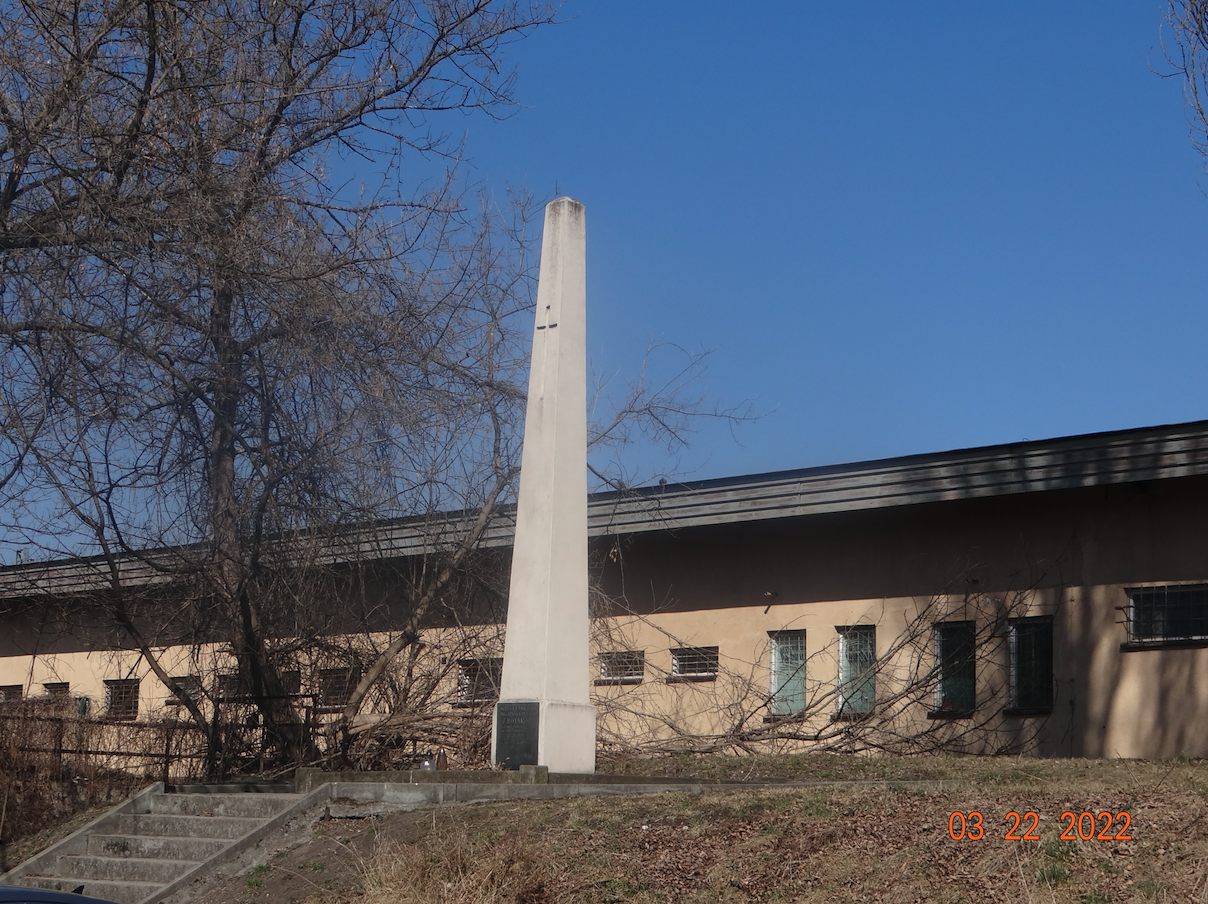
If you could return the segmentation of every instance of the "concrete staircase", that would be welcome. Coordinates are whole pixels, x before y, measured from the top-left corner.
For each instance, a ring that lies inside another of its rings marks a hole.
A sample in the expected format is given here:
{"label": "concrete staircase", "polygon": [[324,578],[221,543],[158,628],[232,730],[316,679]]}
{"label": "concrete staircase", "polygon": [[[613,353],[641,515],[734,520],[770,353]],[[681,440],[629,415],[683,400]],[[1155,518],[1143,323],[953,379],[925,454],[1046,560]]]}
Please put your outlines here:
{"label": "concrete staircase", "polygon": [[162,784],[156,784],[68,838],[0,878],[0,884],[71,892],[83,885],[83,894],[124,904],[150,904],[189,882],[195,871],[208,868],[249,846],[294,812],[303,808],[308,795],[292,793],[292,789],[280,788],[251,792],[202,790],[182,793],[164,793]]}

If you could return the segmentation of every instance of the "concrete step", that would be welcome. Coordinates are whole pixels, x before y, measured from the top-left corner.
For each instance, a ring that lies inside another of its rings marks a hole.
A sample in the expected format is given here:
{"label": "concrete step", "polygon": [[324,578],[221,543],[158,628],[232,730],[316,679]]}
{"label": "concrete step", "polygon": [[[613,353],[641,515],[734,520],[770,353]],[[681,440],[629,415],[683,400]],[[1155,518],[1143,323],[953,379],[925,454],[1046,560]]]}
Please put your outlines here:
{"label": "concrete step", "polygon": [[122,814],[116,819],[114,834],[154,836],[191,837],[213,839],[238,839],[257,828],[264,820],[256,817],[163,815],[149,814]]}
{"label": "concrete step", "polygon": [[119,904],[137,904],[161,888],[161,883],[109,881],[84,879],[72,877],[56,877],[24,876],[21,883],[25,887],[70,892],[83,884],[83,895],[115,902]]}
{"label": "concrete step", "polygon": [[234,783],[233,783],[224,784],[196,784],[171,786],[166,789],[168,793],[272,793],[295,794],[295,788],[293,784]]}
{"label": "concrete step", "polygon": [[269,794],[167,794],[154,796],[150,801],[152,814],[159,814],[228,817],[252,817],[267,819],[283,810],[300,799],[299,795],[270,793]]}
{"label": "concrete step", "polygon": [[151,883],[165,885],[196,867],[200,861],[139,858],[108,857],[88,855],[68,855],[59,858],[56,873],[67,876],[80,877],[86,880],[101,880],[126,882]]}
{"label": "concrete step", "polygon": [[95,834],[88,837],[86,854],[111,857],[160,858],[175,860],[207,860],[231,843],[229,839],[221,838],[214,839],[194,837],[180,837],[156,835],[143,836],[139,835]]}

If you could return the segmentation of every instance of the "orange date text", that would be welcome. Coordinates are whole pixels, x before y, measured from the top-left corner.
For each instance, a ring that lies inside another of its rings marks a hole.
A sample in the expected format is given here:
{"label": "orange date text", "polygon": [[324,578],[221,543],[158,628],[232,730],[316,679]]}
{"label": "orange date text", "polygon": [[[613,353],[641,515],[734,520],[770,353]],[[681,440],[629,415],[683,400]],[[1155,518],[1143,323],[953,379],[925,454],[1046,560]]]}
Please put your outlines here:
{"label": "orange date text", "polygon": [[[1078,813],[1066,811],[1059,817],[1065,829],[1058,838],[1062,840],[1088,840],[1111,841],[1131,840],[1131,816],[1126,810],[1117,813],[1085,811]],[[988,836],[983,814],[977,810],[965,813],[955,812],[949,815],[948,828],[950,837],[955,840],[982,840]],[[1009,841],[1041,841],[1037,830],[1040,820],[1039,814],[1034,811],[1018,812],[1011,810],[1004,819],[1006,829],[1002,839]]]}

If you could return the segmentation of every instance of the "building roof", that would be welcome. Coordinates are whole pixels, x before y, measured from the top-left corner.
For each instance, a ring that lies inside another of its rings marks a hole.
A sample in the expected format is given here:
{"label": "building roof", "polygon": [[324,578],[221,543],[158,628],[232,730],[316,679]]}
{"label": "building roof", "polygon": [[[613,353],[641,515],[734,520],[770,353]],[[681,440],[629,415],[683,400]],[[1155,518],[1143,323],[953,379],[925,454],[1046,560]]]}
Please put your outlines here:
{"label": "building roof", "polygon": [[[633,533],[982,498],[1208,475],[1208,420],[1189,423],[1091,434],[795,470],[682,483],[595,494],[588,499],[589,536]],[[329,538],[323,560],[333,563],[417,555],[453,542],[476,513],[450,512],[422,519],[400,519],[344,529]],[[107,564],[101,557],[27,563],[0,568],[0,596],[79,591],[104,586]],[[155,561],[179,560],[181,550],[167,550],[123,558],[118,564],[127,583],[148,584],[170,580],[172,575],[155,567]],[[514,508],[504,507],[483,537],[483,546],[510,546],[514,527]]]}
{"label": "building roof", "polygon": [[1107,432],[703,481],[592,496],[588,519],[594,534],[639,532],[647,530],[792,517],[857,510],[1208,475],[1208,420],[1182,424]]}

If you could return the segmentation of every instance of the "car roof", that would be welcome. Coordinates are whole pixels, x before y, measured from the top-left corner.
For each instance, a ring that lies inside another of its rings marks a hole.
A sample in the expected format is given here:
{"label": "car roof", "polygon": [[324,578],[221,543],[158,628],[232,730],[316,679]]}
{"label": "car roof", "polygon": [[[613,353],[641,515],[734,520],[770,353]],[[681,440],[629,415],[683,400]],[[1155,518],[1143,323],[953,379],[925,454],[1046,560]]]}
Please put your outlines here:
{"label": "car roof", "polygon": [[26,901],[30,904],[112,904],[112,902],[68,892],[0,885],[0,904],[19,904]]}

